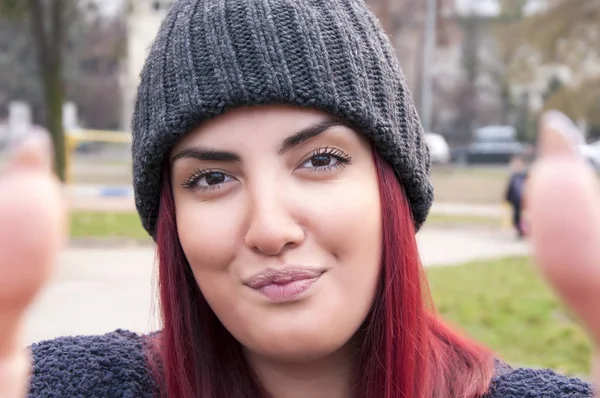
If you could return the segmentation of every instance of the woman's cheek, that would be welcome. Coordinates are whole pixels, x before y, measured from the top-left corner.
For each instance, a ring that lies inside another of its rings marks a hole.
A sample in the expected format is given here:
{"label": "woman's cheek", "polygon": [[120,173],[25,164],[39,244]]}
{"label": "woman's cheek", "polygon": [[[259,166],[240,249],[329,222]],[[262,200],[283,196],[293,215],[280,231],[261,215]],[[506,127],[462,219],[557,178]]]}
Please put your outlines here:
{"label": "woman's cheek", "polygon": [[238,241],[238,231],[235,214],[229,209],[221,209],[217,206],[208,205],[200,203],[178,209],[177,219],[178,231],[183,250],[194,273],[202,272],[202,270],[213,271],[221,269],[226,270],[229,264],[233,259],[237,251]]}
{"label": "woman's cheek", "polygon": [[328,241],[337,248],[337,252],[351,252],[360,251],[364,246],[368,246],[377,248],[381,247],[381,217],[379,192],[376,184],[364,184],[354,183],[339,187],[330,193],[327,199],[313,204],[312,218],[316,221],[317,230],[320,238]]}

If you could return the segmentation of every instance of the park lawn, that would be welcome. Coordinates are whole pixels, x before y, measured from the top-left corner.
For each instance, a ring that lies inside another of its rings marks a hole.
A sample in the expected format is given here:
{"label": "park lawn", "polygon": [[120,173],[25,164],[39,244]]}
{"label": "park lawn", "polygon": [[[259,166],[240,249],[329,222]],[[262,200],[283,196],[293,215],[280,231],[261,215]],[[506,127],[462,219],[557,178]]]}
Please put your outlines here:
{"label": "park lawn", "polygon": [[72,211],[70,214],[70,233],[72,238],[122,238],[138,240],[148,240],[149,236],[142,226],[138,214],[134,212],[100,212],[78,211]]}
{"label": "park lawn", "polygon": [[452,214],[430,213],[428,216],[425,226],[430,227],[489,227],[500,228],[502,225],[502,221],[500,217],[488,216],[472,215]]}
{"label": "park lawn", "polygon": [[[482,204],[497,204],[502,202],[504,198],[510,176],[509,167],[482,167],[474,166],[470,167],[442,166],[434,166],[431,170],[431,181],[434,188],[436,201],[441,202],[473,203]],[[600,171],[596,171],[599,178],[600,178]]]}
{"label": "park lawn", "polygon": [[457,326],[473,338],[494,350],[500,358],[515,366],[538,367],[550,368],[564,374],[582,376],[589,375],[591,347],[582,329],[573,319],[538,275],[528,258],[511,258],[442,268],[427,268],[433,298],[439,314],[451,324]]}
{"label": "park lawn", "polygon": [[431,181],[434,188],[436,201],[442,202],[475,203],[487,204],[492,203],[499,203],[503,200],[509,177],[508,169],[480,168],[437,167],[431,169]]}

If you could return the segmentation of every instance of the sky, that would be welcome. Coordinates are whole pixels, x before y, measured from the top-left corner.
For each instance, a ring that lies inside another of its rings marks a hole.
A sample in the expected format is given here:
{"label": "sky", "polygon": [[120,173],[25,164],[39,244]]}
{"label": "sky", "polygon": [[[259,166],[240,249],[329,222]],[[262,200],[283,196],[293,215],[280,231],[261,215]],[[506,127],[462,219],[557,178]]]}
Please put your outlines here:
{"label": "sky", "polygon": [[[495,15],[500,12],[500,0],[456,0],[458,9],[460,13],[468,13],[472,10],[482,15],[490,16]],[[544,5],[546,0],[530,0],[526,7],[526,14],[540,10]]]}
{"label": "sky", "polygon": [[[101,10],[106,13],[112,15],[118,11],[120,6],[123,2],[123,0],[96,0],[97,3]],[[138,0],[136,1],[140,1],[142,0]]]}
{"label": "sky", "polygon": [[456,0],[458,9],[460,13],[468,13],[471,11],[475,11],[482,14],[491,15],[498,12],[498,2],[494,0]]}
{"label": "sky", "polygon": [[[468,13],[471,9],[480,14],[490,16],[497,14],[499,11],[499,2],[503,0],[456,0],[458,9],[460,13]],[[124,0],[96,0],[98,3],[106,13],[112,14],[117,11]],[[545,0],[530,0],[526,11],[531,12],[538,10],[544,5]],[[135,0],[139,2],[144,0]]]}

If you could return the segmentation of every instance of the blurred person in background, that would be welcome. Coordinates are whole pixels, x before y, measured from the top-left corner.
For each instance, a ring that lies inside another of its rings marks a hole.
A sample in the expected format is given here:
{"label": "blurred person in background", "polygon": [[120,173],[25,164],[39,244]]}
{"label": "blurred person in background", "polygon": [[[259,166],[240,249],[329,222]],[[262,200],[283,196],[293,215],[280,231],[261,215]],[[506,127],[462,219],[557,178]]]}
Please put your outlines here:
{"label": "blurred person in background", "polygon": [[[430,160],[418,116],[387,36],[362,0],[231,0],[179,0],[166,17],[142,73],[133,124],[133,161],[136,204],[143,225],[157,244],[162,330],[147,336],[121,330],[99,336],[64,337],[36,343],[26,351],[21,346],[22,323],[29,304],[51,274],[66,232],[61,187],[51,173],[51,161],[41,140],[32,138],[20,147],[0,182],[0,392],[1,398],[66,396],[100,397],[257,398],[320,398],[593,397],[592,384],[542,369],[515,369],[480,345],[445,324],[431,308],[415,235],[425,222],[434,197],[429,178]],[[538,265],[556,289],[588,325],[592,341],[600,342],[600,313],[591,304],[600,301],[598,276],[600,223],[594,182],[551,120],[543,122],[541,158],[528,189]],[[573,205],[569,218],[556,217],[567,204]]]}
{"label": "blurred person in background", "polygon": [[523,217],[524,204],[525,188],[528,174],[527,165],[523,157],[519,156],[514,156],[510,165],[511,172],[505,195],[505,199],[510,205],[512,209],[512,223],[520,240],[525,236],[526,228],[525,221]]}

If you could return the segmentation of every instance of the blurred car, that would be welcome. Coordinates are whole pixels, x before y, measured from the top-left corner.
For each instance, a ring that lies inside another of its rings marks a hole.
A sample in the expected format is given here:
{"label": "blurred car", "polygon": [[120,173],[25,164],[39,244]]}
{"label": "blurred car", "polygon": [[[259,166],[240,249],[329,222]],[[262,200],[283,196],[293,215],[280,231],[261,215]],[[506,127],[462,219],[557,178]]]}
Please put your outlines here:
{"label": "blurred car", "polygon": [[475,130],[475,136],[473,142],[469,145],[465,147],[455,149],[452,154],[453,161],[463,164],[507,164],[515,155],[525,155],[528,151],[528,147],[516,139],[516,129],[512,126],[505,126],[499,125],[482,127]]}
{"label": "blurred car", "polygon": [[440,164],[444,164],[450,162],[450,150],[446,140],[442,135],[433,133],[425,133],[425,139],[426,143],[429,149],[432,163]]}
{"label": "blurred car", "polygon": [[580,153],[592,167],[596,170],[600,170],[600,139],[592,143],[578,146]]}
{"label": "blurred car", "polygon": [[8,141],[8,128],[7,124],[3,123],[0,122],[0,151],[2,151],[6,145]]}

